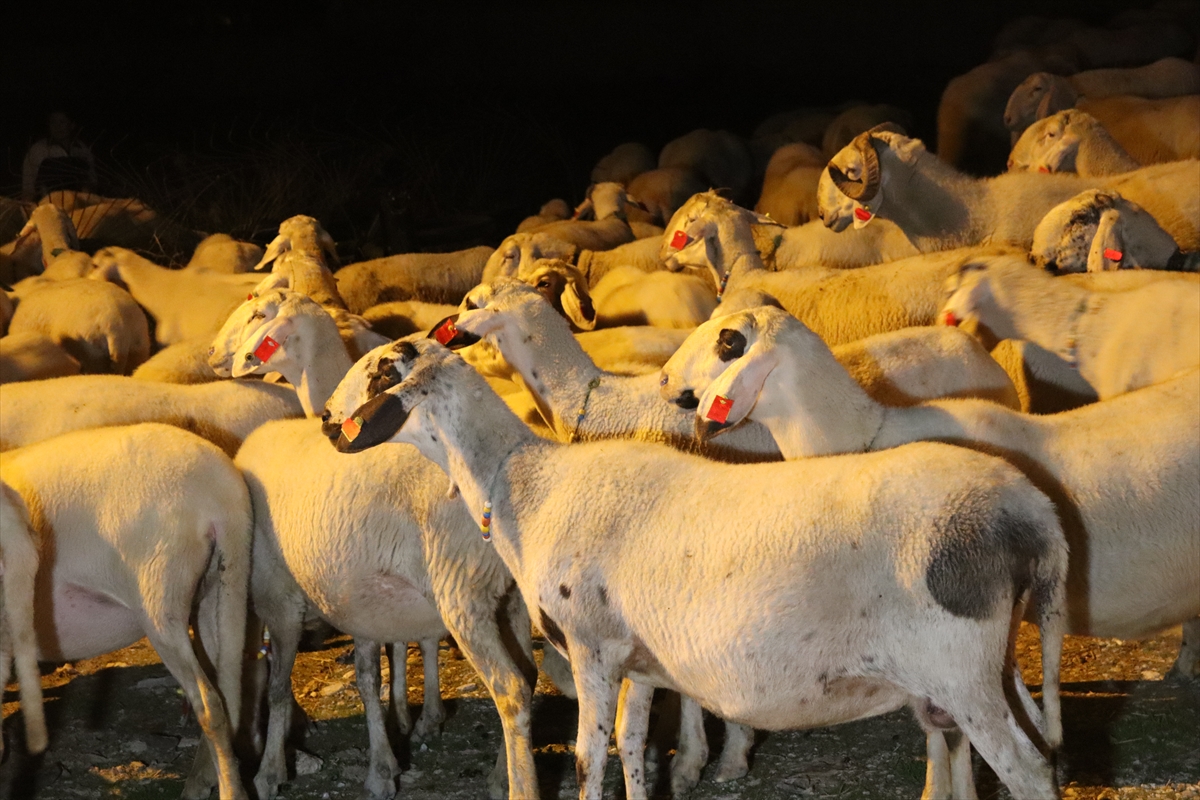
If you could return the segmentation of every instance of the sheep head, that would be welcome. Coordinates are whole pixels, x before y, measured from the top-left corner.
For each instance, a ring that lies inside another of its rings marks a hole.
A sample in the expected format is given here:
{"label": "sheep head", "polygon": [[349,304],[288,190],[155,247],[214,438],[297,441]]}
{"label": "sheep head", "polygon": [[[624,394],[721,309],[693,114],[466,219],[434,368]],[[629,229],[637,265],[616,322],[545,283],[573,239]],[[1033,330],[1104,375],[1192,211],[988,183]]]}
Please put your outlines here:
{"label": "sheep head", "polygon": [[665,401],[686,409],[697,409],[697,436],[707,438],[745,418],[755,401],[740,391],[735,396],[720,394],[726,400],[734,400],[732,407],[725,407],[731,413],[718,421],[706,417],[716,395],[705,400],[709,389],[728,368],[743,357],[755,358],[764,348],[761,343],[773,339],[779,327],[792,317],[780,309],[771,305],[739,311],[704,323],[695,329],[666,363],[660,373],[660,394]]}
{"label": "sheep head", "polygon": [[688,267],[711,270],[718,287],[730,265],[724,263],[722,241],[734,237],[741,237],[752,242],[751,225],[768,225],[781,227],[779,223],[768,217],[738,206],[713,189],[693,196],[675,212],[665,229],[659,256],[668,270],[676,272]]}
{"label": "sheep head", "polygon": [[302,251],[315,258],[327,258],[329,263],[336,266],[338,262],[336,244],[328,232],[322,227],[317,219],[306,215],[295,215],[280,224],[278,234],[269,244],[260,261],[253,267],[254,272],[260,270],[284,253],[294,249]]}
{"label": "sheep head", "polygon": [[1176,242],[1158,223],[1154,217],[1139,206],[1116,193],[1092,189],[1086,191],[1050,210],[1035,229],[1030,256],[1032,261],[1051,272],[1064,273],[1092,272],[1136,268],[1168,268],[1181,259]]}
{"label": "sheep head", "polygon": [[528,266],[538,259],[545,258],[553,258],[571,262],[577,254],[577,246],[542,232],[535,231],[514,234],[506,237],[488,259],[483,270],[481,282],[486,283],[500,277],[517,277],[520,269]]}
{"label": "sheep head", "polygon": [[896,135],[904,138],[904,131],[892,123],[882,123],[859,135],[833,157],[819,179],[818,188],[818,213],[825,225],[838,233],[852,224],[858,229],[873,220],[883,202],[882,188],[884,176],[877,147],[890,147]]}
{"label": "sheep head", "polygon": [[1011,151],[1008,166],[1009,171],[1020,171],[1025,170],[1049,173],[1076,171],[1076,157],[1083,139],[1091,130],[1101,126],[1093,117],[1076,109],[1069,109],[1039,120],[1030,125],[1019,138]]}
{"label": "sheep head", "polygon": [[1007,102],[1004,114],[1004,125],[1017,136],[1036,121],[1064,109],[1073,107],[1077,101],[1078,94],[1067,78],[1046,72],[1037,72],[1028,76],[1012,93]]}

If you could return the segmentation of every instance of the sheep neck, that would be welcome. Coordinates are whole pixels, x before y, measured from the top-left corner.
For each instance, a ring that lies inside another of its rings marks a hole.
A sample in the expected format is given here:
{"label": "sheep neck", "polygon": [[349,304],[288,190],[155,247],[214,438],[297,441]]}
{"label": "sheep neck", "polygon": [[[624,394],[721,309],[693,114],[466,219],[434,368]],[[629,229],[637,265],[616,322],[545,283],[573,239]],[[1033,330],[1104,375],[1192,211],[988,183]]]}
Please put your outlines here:
{"label": "sheep neck", "polygon": [[[547,307],[541,314],[523,318],[519,337],[508,337],[496,342],[506,359],[514,367],[527,391],[532,395],[539,410],[561,441],[572,440],[587,416],[580,417],[579,410],[592,403],[590,383],[612,376],[597,367],[570,331],[567,322]],[[503,352],[510,338],[522,340],[521,347],[537,357],[510,357],[515,354]]]}
{"label": "sheep neck", "polygon": [[795,353],[786,365],[775,368],[780,377],[770,376],[754,408],[753,418],[768,428],[786,459],[866,451],[872,448],[884,425],[888,409],[872,399],[836,360],[831,351],[818,340],[805,346],[806,352]]}
{"label": "sheep neck", "polygon": [[959,173],[929,153],[923,151],[914,163],[904,162],[888,149],[880,155],[885,161],[886,182],[883,188],[884,200],[878,215],[894,222],[920,252],[932,252],[982,241],[991,212],[987,189],[982,183]]}
{"label": "sheep neck", "polygon": [[[320,414],[337,386],[353,365],[333,321],[326,316],[326,320],[314,320],[315,324],[304,327],[308,333],[295,342],[301,352],[291,362],[298,364],[297,368],[285,368],[280,372],[296,389],[297,395],[306,416],[311,418]],[[293,334],[289,341],[297,337]]]}
{"label": "sheep neck", "polygon": [[43,264],[47,265],[62,253],[74,249],[71,245],[72,237],[62,220],[56,217],[52,222],[38,222],[36,228],[41,244]]}

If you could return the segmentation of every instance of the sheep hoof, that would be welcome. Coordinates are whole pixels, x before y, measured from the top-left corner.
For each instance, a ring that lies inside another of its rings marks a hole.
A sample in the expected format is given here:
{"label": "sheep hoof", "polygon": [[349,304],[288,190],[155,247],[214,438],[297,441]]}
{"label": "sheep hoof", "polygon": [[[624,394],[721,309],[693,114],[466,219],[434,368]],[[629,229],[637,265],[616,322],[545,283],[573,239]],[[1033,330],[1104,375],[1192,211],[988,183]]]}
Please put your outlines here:
{"label": "sheep hoof", "polygon": [[362,795],[365,800],[394,800],[400,796],[396,775],[386,775],[386,770],[379,771],[373,770],[367,777]]}
{"label": "sheep hoof", "polygon": [[422,713],[418,719],[411,735],[412,741],[424,741],[433,739],[440,736],[442,724],[444,720],[444,715],[430,714]]}
{"label": "sheep hoof", "polygon": [[672,763],[671,772],[671,789],[673,797],[678,798],[685,796],[699,783],[700,775],[704,763],[681,763],[677,757]]}
{"label": "sheep hoof", "polygon": [[748,772],[748,764],[744,757],[742,758],[730,759],[728,763],[723,760],[720,764],[714,779],[718,783],[722,783],[739,779],[745,776]]}
{"label": "sheep hoof", "polygon": [[273,800],[278,794],[278,788],[286,777],[273,770],[267,770],[261,769],[255,777],[253,781],[257,798],[260,800]]}
{"label": "sheep hoof", "polygon": [[506,762],[501,758],[487,777],[486,784],[486,790],[489,800],[505,800],[507,793],[507,771]]}
{"label": "sheep hoof", "polygon": [[1170,672],[1170,676],[1184,680],[1192,680],[1200,678],[1200,653],[1190,653],[1182,649]]}

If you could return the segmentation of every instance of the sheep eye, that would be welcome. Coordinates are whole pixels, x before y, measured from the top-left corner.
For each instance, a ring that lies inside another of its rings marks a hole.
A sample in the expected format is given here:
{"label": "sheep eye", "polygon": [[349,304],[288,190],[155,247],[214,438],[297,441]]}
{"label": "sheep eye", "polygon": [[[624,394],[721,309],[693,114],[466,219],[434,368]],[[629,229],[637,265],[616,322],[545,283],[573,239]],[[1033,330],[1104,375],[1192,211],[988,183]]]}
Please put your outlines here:
{"label": "sheep eye", "polygon": [[550,288],[551,284],[548,279],[541,279],[536,283],[536,288],[541,289],[545,289]]}
{"label": "sheep eye", "polygon": [[476,310],[480,307],[471,299],[467,297],[464,301],[464,305],[466,310]]}
{"label": "sheep eye", "polygon": [[722,329],[719,334],[716,352],[721,361],[726,362],[742,357],[744,353],[746,344],[746,338],[741,332],[731,329]]}
{"label": "sheep eye", "polygon": [[251,317],[251,321],[261,319],[265,319],[265,314],[260,311],[255,311]]}

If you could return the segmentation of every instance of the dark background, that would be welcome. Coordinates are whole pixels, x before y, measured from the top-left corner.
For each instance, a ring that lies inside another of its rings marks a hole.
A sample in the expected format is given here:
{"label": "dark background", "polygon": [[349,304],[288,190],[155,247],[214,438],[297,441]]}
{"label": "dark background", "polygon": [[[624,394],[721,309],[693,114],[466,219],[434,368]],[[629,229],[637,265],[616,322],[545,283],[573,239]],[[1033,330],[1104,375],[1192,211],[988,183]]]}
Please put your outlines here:
{"label": "dark background", "polygon": [[307,0],[285,3],[218,2],[31,4],[9,10],[0,105],[0,193],[16,195],[22,154],[42,133],[47,112],[61,108],[73,116],[100,163],[103,192],[136,195],[199,228],[260,237],[288,213],[319,213],[343,236],[359,233],[384,193],[420,229],[494,219],[500,231],[553,196],[580,201],[593,162],[621,141],[640,140],[654,149],[696,127],[726,128],[747,136],[769,114],[801,106],[835,105],[852,99],[892,103],[912,110],[916,133],[932,145],[937,101],[947,81],[987,59],[993,37],[1005,22],[1022,15],[1073,16],[1100,25],[1118,11],[1150,5],[1112,0],[1095,2],[817,3],[784,2],[548,4],[379,3]]}

